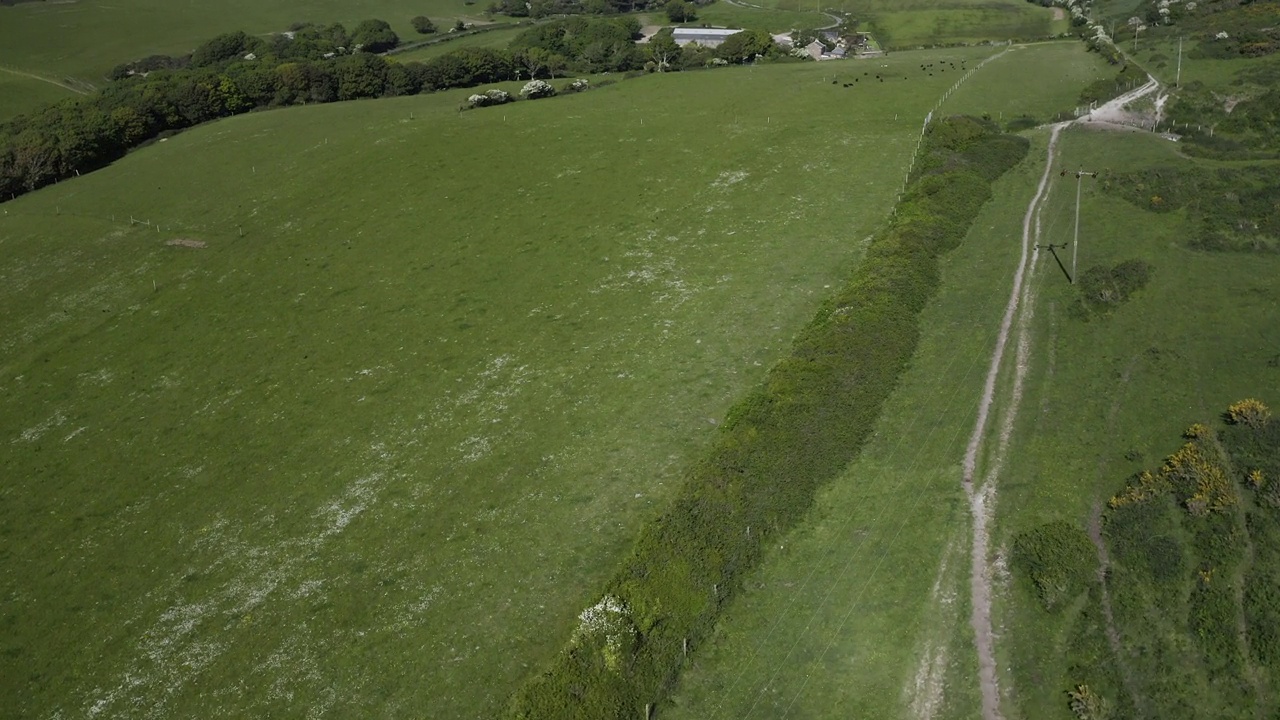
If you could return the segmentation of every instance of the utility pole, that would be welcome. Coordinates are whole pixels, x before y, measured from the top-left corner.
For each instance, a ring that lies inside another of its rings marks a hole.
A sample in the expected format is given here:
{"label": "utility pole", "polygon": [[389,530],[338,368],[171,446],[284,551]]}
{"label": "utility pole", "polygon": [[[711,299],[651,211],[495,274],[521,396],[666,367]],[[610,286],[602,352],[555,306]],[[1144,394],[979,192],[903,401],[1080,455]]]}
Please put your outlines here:
{"label": "utility pole", "polygon": [[1075,214],[1075,223],[1073,243],[1072,245],[1073,253],[1072,259],[1071,284],[1075,284],[1077,276],[1077,267],[1079,224],[1080,212],[1081,190],[1081,181],[1084,176],[1097,177],[1098,172],[1086,172],[1081,169],[1075,172],[1077,180],[1077,188]]}
{"label": "utility pole", "polygon": [[1175,83],[1175,87],[1180,87],[1181,62],[1182,48],[1182,36],[1179,39],[1178,53],[1177,68],[1177,73]]}

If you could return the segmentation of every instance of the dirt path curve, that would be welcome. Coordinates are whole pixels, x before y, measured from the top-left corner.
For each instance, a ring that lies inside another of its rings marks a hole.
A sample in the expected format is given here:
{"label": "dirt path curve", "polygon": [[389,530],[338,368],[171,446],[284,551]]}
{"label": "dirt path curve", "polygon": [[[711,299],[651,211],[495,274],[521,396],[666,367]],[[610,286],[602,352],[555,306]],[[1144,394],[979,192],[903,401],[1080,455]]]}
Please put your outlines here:
{"label": "dirt path curve", "polygon": [[[1124,109],[1130,104],[1150,94],[1158,92],[1160,88],[1159,82],[1152,76],[1148,75],[1148,82],[1143,85],[1102,104],[1077,120],[1089,123],[1100,123],[1106,125],[1134,125],[1145,128],[1146,123],[1140,114]],[[1156,119],[1159,120],[1159,112]]]}
{"label": "dirt path curve", "polygon": [[983,720],[1001,720],[998,677],[994,651],[994,634],[991,618],[991,570],[989,561],[989,524],[994,498],[994,482],[986,483],[982,489],[975,488],[974,479],[978,457],[985,437],[996,385],[1011,328],[1018,309],[1033,243],[1033,222],[1047,189],[1059,133],[1068,123],[1052,125],[1046,156],[1045,167],[1035,195],[1029,204],[1024,218],[1020,259],[993,352],[973,431],[964,456],[962,483],[968,497],[973,524],[971,558],[971,621],[979,658],[979,674]]}
{"label": "dirt path curve", "polygon": [[84,95],[88,94],[87,90],[77,88],[65,83],[35,74],[6,67],[0,65],[0,72],[3,72],[51,84],[77,94]]}

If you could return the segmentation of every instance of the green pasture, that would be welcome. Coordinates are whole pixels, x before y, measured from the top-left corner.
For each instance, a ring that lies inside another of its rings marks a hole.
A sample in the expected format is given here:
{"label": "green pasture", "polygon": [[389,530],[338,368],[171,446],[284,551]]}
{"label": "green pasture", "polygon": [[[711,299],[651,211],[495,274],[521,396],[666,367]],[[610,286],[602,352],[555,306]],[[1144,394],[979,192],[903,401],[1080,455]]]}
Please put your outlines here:
{"label": "green pasture", "polygon": [[525,28],[504,27],[500,29],[469,33],[455,38],[450,38],[447,34],[440,40],[403,52],[394,54],[389,57],[399,62],[421,61],[466,47],[479,47],[499,49],[506,48],[510,43]]}
{"label": "green pasture", "polygon": [[52,82],[7,70],[0,66],[0,123],[31,108],[74,97],[78,94]]}
{"label": "green pasture", "polygon": [[656,513],[732,402],[760,379],[834,283],[845,277],[892,202],[924,115],[946,80],[836,87],[822,65],[796,64],[646,77],[572,96],[459,113],[463,92],[252,113],[196,128],[135,152],[113,166],[6,203],[0,216],[0,354],[3,580],[0,705],[19,716],[150,713],[170,716],[278,714],[492,716],[520,681],[560,648],[642,523]]}
{"label": "green pasture", "polygon": [[[746,7],[721,1],[697,9],[697,20],[681,24],[692,28],[706,25],[722,27],[734,27],[752,30],[762,30],[777,33],[829,25],[832,21],[828,16],[807,8],[785,9],[760,6],[756,7]],[[661,14],[641,15],[643,24],[662,25],[672,25],[667,17]]]}
{"label": "green pasture", "polygon": [[[1181,433],[1194,422],[1212,424],[1230,402],[1274,390],[1280,375],[1271,361],[1280,345],[1280,297],[1274,279],[1280,271],[1280,259],[1266,254],[1198,252],[1187,247],[1189,227],[1182,212],[1157,213],[1133,205],[1099,183],[1087,180],[1083,188],[1079,268],[1142,259],[1154,268],[1149,285],[1108,316],[1083,320],[1072,313],[1075,292],[1051,257],[1040,257],[1032,361],[1001,492],[997,537],[1006,549],[1014,534],[1051,520],[1065,520],[1084,528],[1092,505],[1118,493],[1132,473],[1155,467],[1180,444]],[[1025,591],[1013,587],[996,607],[1006,628],[1002,667],[1009,667],[1021,716],[1070,719],[1063,694],[1082,679],[1071,667],[1090,667],[1095,660],[1071,642],[1087,619],[1076,610],[1048,616]],[[1142,133],[1108,133],[1072,128],[1060,140],[1060,165],[1116,173],[1156,166],[1179,166],[1209,172],[1226,165],[1185,160],[1171,142]],[[1178,691],[1192,717],[1217,717],[1226,710],[1219,696],[1194,680],[1201,671],[1193,655],[1173,653],[1157,659],[1172,674],[1186,672],[1189,684]],[[1043,215],[1044,242],[1069,242],[1073,227],[1075,179],[1058,177]],[[1141,684],[1151,681],[1137,665],[1129,669]],[[1097,691],[1119,693],[1118,677]],[[1125,635],[1125,647],[1137,647],[1146,641]]]}
{"label": "green pasture", "polygon": [[[1100,78],[1114,77],[1116,71],[1095,53],[1090,53],[1079,41],[1060,41],[1011,46],[1006,53],[988,63],[968,80],[943,106],[945,112],[986,116],[1004,124],[1016,117],[1031,117],[1044,124],[1059,113],[1069,113],[1078,105],[1080,89]],[[936,64],[927,72],[916,67],[916,73],[943,72],[951,79],[953,71],[950,67],[941,67]]]}
{"label": "green pasture", "polygon": [[[219,34],[239,30],[259,34],[285,31],[295,21],[338,22],[351,26],[366,18],[386,19],[404,42],[419,37],[408,23],[415,15],[427,15],[445,30],[459,17],[469,22],[488,22],[481,4],[465,5],[463,0],[306,0],[299,2],[248,0],[221,0],[217,3],[171,2],[164,0],[122,0],[105,4],[78,0],[71,2],[35,2],[0,8],[0,64],[39,74],[66,76],[101,84],[106,73],[117,64],[153,54],[182,54]],[[501,21],[503,16],[494,16],[493,21]]]}
{"label": "green pasture", "polygon": [[890,49],[932,45],[955,44],[1042,37],[1067,32],[1070,23],[1064,18],[1057,19],[1053,10],[1020,0],[906,0],[841,0],[827,3],[815,3],[809,0],[761,0],[760,6],[795,11],[816,9],[819,4],[824,10],[849,15],[860,22],[862,31],[871,31],[879,42]]}

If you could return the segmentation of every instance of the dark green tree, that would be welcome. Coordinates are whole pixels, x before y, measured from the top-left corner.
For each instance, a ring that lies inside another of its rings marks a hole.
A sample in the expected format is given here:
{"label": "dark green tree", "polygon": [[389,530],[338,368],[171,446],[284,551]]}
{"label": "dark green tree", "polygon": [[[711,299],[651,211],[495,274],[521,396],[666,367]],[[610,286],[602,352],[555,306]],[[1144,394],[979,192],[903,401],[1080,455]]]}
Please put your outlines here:
{"label": "dark green tree", "polygon": [[770,34],[764,31],[756,30],[744,30],[728,37],[716,50],[716,54],[723,59],[731,63],[739,63],[750,62],[758,56],[769,56],[776,55],[779,51]]}
{"label": "dark green tree", "polygon": [[384,93],[387,75],[387,62],[382,58],[364,53],[341,57],[335,65],[335,72],[337,80],[337,99],[344,100],[379,97]]}
{"label": "dark green tree", "polygon": [[264,43],[260,40],[239,31],[217,36],[196,48],[191,57],[191,66],[196,67],[203,67],[214,66],[246,55],[263,49]]}
{"label": "dark green tree", "polygon": [[367,53],[381,53],[394,48],[399,44],[399,38],[387,22],[375,19],[363,21],[352,31],[350,41],[354,45]]}
{"label": "dark green tree", "polygon": [[427,16],[415,16],[410,22],[415,31],[420,34],[430,34],[435,33],[437,29],[433,22]]}
{"label": "dark green tree", "polygon": [[689,22],[697,19],[696,6],[691,2],[687,2],[684,0],[668,0],[663,7],[665,13],[671,22]]}

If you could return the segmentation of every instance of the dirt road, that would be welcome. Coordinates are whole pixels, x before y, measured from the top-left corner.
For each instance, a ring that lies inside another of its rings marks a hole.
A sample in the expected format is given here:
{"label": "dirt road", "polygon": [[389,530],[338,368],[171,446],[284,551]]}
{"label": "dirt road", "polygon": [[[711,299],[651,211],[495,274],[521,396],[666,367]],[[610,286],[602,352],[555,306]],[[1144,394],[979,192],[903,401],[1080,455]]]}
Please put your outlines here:
{"label": "dirt road", "polygon": [[994,506],[996,487],[994,476],[980,487],[974,486],[977,460],[985,439],[998,376],[1003,362],[1010,331],[1018,313],[1023,292],[1023,285],[1034,256],[1033,224],[1040,205],[1045,197],[1059,133],[1069,124],[1062,123],[1052,126],[1042,177],[1024,216],[1020,259],[992,355],[976,421],[964,456],[962,482],[968,497],[972,522],[971,569],[971,622],[979,658],[979,674],[983,720],[998,720],[1002,718],[999,705],[1000,692],[994,652],[994,634],[991,617],[991,565],[989,561],[989,525]]}

